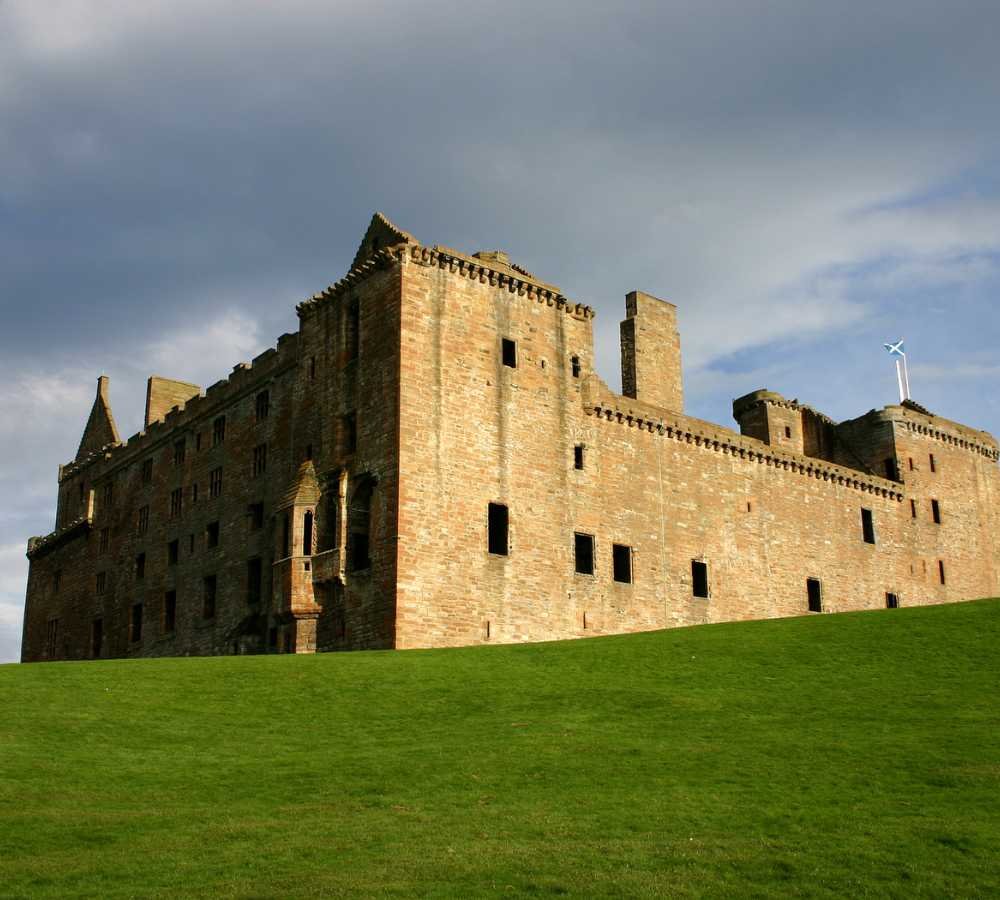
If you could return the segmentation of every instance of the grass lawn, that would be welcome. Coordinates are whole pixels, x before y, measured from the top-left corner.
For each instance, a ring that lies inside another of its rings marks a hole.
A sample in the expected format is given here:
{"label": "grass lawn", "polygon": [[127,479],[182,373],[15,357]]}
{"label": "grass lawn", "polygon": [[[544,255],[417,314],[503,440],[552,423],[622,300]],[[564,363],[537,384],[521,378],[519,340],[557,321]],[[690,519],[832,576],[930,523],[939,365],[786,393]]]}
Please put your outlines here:
{"label": "grass lawn", "polygon": [[0,897],[237,896],[241,897],[557,895],[986,897],[1000,895],[1000,600],[955,605],[712,626],[571,642],[431,651],[43,664],[0,668]]}

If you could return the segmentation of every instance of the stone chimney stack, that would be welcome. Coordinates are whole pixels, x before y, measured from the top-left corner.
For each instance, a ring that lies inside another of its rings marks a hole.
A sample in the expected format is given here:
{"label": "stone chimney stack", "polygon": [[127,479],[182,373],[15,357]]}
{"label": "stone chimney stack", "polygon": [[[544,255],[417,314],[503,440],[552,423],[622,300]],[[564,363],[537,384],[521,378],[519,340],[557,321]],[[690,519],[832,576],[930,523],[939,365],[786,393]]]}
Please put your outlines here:
{"label": "stone chimney stack", "polygon": [[626,319],[620,323],[622,382],[622,394],[676,413],[683,413],[683,392],[680,341],[677,325],[675,305],[639,291],[633,291],[626,296]]}

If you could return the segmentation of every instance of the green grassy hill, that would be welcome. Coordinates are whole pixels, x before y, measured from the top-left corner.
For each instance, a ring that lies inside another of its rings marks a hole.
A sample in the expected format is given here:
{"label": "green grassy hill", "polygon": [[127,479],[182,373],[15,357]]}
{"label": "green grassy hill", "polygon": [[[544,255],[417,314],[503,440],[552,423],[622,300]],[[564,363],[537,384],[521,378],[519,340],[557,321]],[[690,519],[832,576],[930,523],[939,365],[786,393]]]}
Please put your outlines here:
{"label": "green grassy hill", "polygon": [[573,642],[433,651],[0,666],[0,896],[333,896],[354,893],[404,896],[537,895],[996,896],[1000,883],[1000,600],[946,606],[713,626]]}

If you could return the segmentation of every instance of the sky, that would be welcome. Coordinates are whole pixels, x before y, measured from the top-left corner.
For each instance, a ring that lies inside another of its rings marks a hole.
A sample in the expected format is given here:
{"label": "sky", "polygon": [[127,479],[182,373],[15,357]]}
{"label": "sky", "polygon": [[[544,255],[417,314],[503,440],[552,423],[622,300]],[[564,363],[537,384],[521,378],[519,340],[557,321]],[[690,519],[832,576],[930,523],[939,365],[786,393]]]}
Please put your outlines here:
{"label": "sky", "polygon": [[0,0],[0,517],[0,662],[18,660],[27,563],[26,540],[53,529],[57,466],[73,458],[101,373],[111,376],[110,399],[123,437],[141,429],[146,377],[155,373],[208,386],[297,326],[294,305],[344,275],[372,213],[379,209],[420,240],[465,250],[504,248],[514,261],[596,310],[597,369],[613,388],[620,385],[617,330],[627,291],[640,289],[678,304],[688,413],[731,426],[731,399],[766,386],[842,420],[898,400],[894,371],[882,343],[905,336],[914,398],[936,413],[1000,435],[1000,116],[1000,6],[993,0],[842,2],[719,0],[602,3],[285,0],[281,4],[239,0]]}

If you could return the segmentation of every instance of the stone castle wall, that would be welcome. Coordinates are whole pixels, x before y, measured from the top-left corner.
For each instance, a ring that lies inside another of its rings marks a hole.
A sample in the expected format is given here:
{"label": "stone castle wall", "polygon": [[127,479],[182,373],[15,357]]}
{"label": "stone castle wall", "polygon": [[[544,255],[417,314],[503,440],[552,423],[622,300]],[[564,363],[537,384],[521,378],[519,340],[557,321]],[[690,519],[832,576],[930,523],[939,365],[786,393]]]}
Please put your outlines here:
{"label": "stone castle wall", "polygon": [[[443,247],[427,248],[376,215],[347,277],[299,306],[300,330],[201,394],[195,386],[158,378],[149,386],[151,420],[143,432],[118,443],[103,380],[76,460],[61,468],[56,530],[32,542],[22,659],[41,659],[423,647],[568,638],[727,620],[808,613],[807,579],[816,579],[823,612],[883,607],[890,593],[904,606],[1000,594],[997,444],[990,436],[910,406],[893,406],[841,424],[773,392],[758,391],[734,401],[740,432],[685,416],[675,307],[640,291],[628,294],[621,332],[624,396],[612,393],[593,371],[593,312],[493,252],[471,256]],[[507,553],[489,552],[489,504],[508,510]],[[578,573],[577,536],[593,549],[593,572]],[[695,568],[706,573],[707,596],[696,596]],[[206,608],[206,579],[215,579],[214,609]],[[865,540],[862,516],[870,514],[874,543]],[[142,606],[142,634],[135,629],[136,605]]]}

